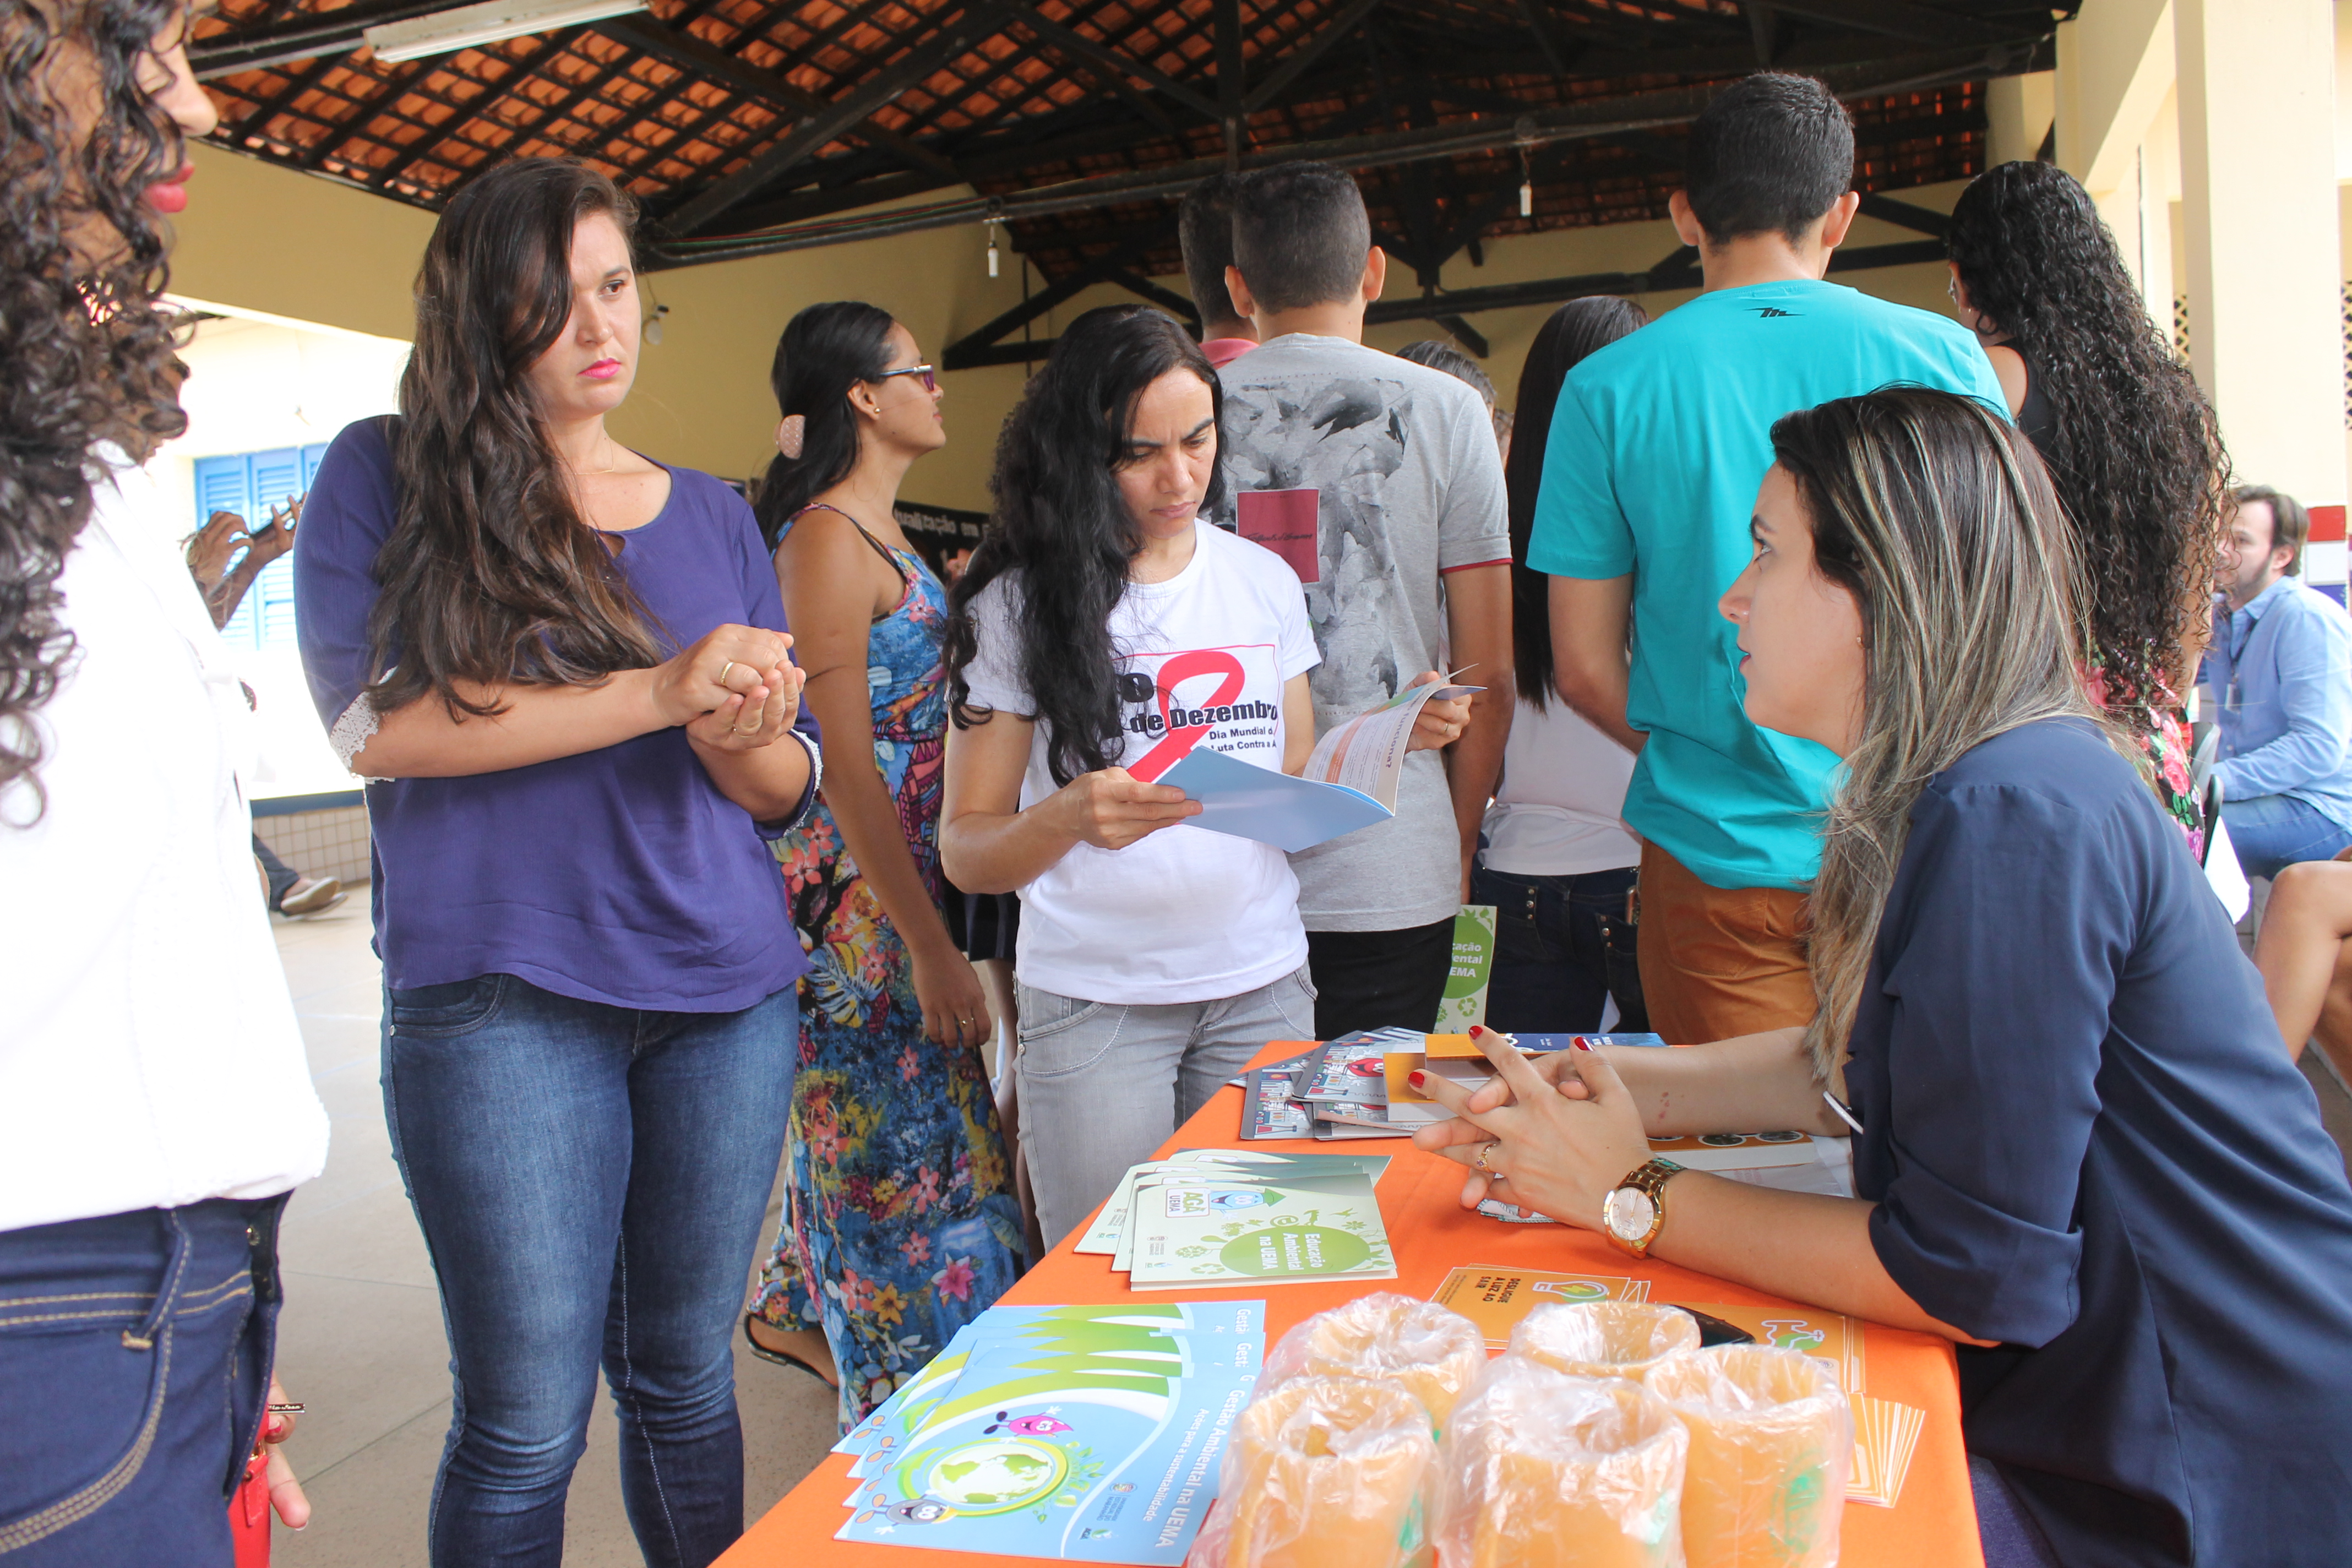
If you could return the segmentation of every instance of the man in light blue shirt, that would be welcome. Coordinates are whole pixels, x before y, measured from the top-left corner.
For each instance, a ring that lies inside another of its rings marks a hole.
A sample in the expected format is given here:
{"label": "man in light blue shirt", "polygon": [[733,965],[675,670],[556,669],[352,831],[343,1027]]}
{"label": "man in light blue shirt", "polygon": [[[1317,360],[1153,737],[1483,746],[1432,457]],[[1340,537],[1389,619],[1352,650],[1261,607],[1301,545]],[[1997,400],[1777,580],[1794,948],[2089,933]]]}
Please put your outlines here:
{"label": "man in light blue shirt", "polygon": [[2213,695],[2221,741],[2216,774],[2222,787],[2222,816],[2246,876],[2273,878],[2289,863],[2327,858],[2352,845],[2352,621],[2341,606],[2301,581],[2300,555],[2308,530],[2307,512],[2295,500],[2263,486],[2235,491],[2236,508],[2220,559],[2212,643],[2200,678]]}
{"label": "man in light blue shirt", "polygon": [[1998,380],[1975,336],[1949,319],[1871,298],[1822,278],[1854,215],[1852,121],[1825,87],[1808,78],[1759,72],[1721,91],[1693,127],[1685,188],[1670,202],[1677,232],[1699,251],[1705,292],[1578,364],[1558,397],[1526,564],[1548,575],[1557,684],[1570,707],[1639,755],[1622,814],[1643,840],[1638,957],[1652,1026],[1677,1044],[1806,1024],[1816,1009],[1803,936],[1803,898],[1815,874],[1832,754],[1817,743],[1761,730],[1745,716],[1735,627],[1716,606],[1750,556],[1749,516],[1771,457],[1769,428],[1784,414],[1900,383],[1971,395],[2007,416]]}

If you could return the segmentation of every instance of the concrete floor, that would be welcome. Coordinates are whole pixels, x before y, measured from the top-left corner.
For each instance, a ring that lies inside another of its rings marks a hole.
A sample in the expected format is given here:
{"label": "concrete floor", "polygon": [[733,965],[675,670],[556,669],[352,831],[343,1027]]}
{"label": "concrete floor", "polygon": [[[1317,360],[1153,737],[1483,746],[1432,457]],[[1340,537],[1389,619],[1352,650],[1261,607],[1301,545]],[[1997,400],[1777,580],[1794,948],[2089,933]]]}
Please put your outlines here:
{"label": "concrete floor", "polygon": [[[426,1502],[450,1415],[446,1343],[428,1258],[392,1160],[378,1084],[380,968],[370,950],[365,888],[339,910],[306,921],[278,922],[277,936],[300,1018],[314,1081],[334,1121],[326,1172],[291,1198],[280,1239],[287,1298],[279,1323],[278,1373],[290,1395],[309,1406],[289,1451],[314,1505],[313,1523],[301,1533],[277,1531],[274,1561],[284,1568],[425,1568]],[[745,1440],[748,1518],[755,1519],[816,1465],[835,1437],[834,1395],[814,1378],[753,1360],[738,1347],[737,1368]],[[569,1497],[566,1564],[583,1568],[640,1563],[620,1500],[611,1406],[602,1399]]]}
{"label": "concrete floor", "polygon": [[[391,1157],[378,1085],[380,968],[370,951],[364,888],[340,910],[304,921],[278,921],[277,934],[304,1032],[315,1083],[334,1121],[327,1170],[291,1199],[280,1240],[288,1299],[280,1320],[278,1371],[290,1396],[309,1405],[289,1454],[307,1484],[315,1521],[300,1534],[278,1530],[275,1560],[283,1568],[425,1568],[426,1502],[450,1415],[445,1342],[430,1263]],[[752,1360],[738,1345],[737,1366],[745,1438],[748,1517],[755,1519],[816,1465],[835,1437],[833,1394],[813,1378]],[[640,1563],[618,1494],[614,1418],[601,1399],[569,1499],[566,1564],[585,1568]],[[2352,1100],[2313,1048],[2301,1058],[2337,1143],[2352,1148]]]}

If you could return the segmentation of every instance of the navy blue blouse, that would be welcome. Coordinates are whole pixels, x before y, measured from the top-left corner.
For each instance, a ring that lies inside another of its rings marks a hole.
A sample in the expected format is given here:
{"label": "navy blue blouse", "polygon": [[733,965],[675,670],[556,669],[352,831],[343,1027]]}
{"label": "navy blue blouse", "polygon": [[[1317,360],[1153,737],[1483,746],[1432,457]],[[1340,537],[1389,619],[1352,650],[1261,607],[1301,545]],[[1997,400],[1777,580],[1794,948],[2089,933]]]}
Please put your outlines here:
{"label": "navy blue blouse", "polygon": [[2286,1057],[2258,978],[2185,844],[2143,781],[2084,721],[2051,720],[1985,742],[1932,781],[1916,805],[1853,1035],[1847,1083],[1866,1131],[1855,1141],[1857,1190],[1877,1203],[1870,1231],[1878,1258],[1924,1310],[1997,1347],[1958,1349],[1967,1445],[1996,1463],[2070,1568],[2127,1564],[2339,1565],[2352,1561],[2352,1190],[2308,1084]]}

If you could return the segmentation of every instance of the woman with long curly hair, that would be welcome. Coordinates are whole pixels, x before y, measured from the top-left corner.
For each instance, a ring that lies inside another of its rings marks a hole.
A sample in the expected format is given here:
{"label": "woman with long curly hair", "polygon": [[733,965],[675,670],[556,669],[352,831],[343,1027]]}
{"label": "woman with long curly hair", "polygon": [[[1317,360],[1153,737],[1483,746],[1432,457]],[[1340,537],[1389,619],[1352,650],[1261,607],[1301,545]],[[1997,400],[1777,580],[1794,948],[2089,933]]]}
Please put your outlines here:
{"label": "woman with long curly hair", "polygon": [[2189,787],[2186,740],[2177,713],[2208,637],[2213,568],[2228,507],[2228,464],[2212,409],[2148,312],[2110,233],[2081,184],[2055,165],[2020,160],[1986,171],[1961,194],[1947,233],[1956,314],[1984,343],[2018,426],[2043,458],[2085,575],[2086,680],[2095,702],[2141,739],[2144,773],[2200,854],[2203,823]]}
{"label": "woman with long curly hair", "polygon": [[[1218,378],[1197,345],[1170,316],[1144,305],[1088,310],[1066,330],[1004,427],[997,453],[992,524],[952,593],[945,648],[950,722],[940,844],[948,875],[964,889],[1023,894],[1017,966],[1019,1100],[1041,1228],[1051,1246],[1271,1039],[1313,1037],[1313,994],[1295,875],[1279,849],[1234,836],[1178,829],[1201,808],[1158,778],[1197,746],[1295,774],[1310,755],[1315,733],[1307,673],[1318,661],[1299,579],[1271,550],[1198,521],[1221,494]],[[1427,702],[1412,746],[1443,746],[1467,721],[1467,700]]]}
{"label": "woman with long curly hair", "polygon": [[[1752,520],[1754,558],[1720,602],[1738,633],[1747,712],[1757,724],[1821,742],[1843,760],[1810,908],[1819,1016],[1800,1026],[1676,1050],[1568,1050],[1530,1064],[1481,1034],[1504,1081],[1472,1094],[1433,1078],[1426,1088],[1459,1116],[1415,1137],[1465,1166],[1465,1205],[1496,1195],[1683,1268],[1952,1342],[1987,1568],[2084,1564],[2333,1568],[2352,1528],[2352,1187],[2309,1088],[2283,1053],[2256,974],[2182,839],[2137,776],[2137,740],[2089,703],[2078,673],[2078,585],[2072,541],[2034,452],[1993,412],[1960,395],[1909,387],[1836,401],[1780,418]],[[1855,1198],[1770,1191],[1654,1157],[1649,1138],[1762,1124],[1853,1133]]]}
{"label": "woman with long curly hair", "polygon": [[382,1078],[386,1123],[440,1286],[457,1397],[428,1524],[436,1565],[559,1563],[570,1475],[583,1447],[600,1362],[618,1407],[623,1499],[647,1563],[698,1568],[741,1532],[743,1469],[729,1344],[782,1148],[793,1075],[796,982],[806,968],[768,848],[814,800],[819,761],[774,576],[749,506],[719,480],[635,454],[605,431],[636,370],[641,317],[625,197],[601,174],[565,160],[525,157],[474,178],[444,209],[419,270],[415,345],[400,387],[400,416],[351,425],[332,443],[310,491],[294,553],[300,647],[313,698],[346,764],[367,782],[384,996]]}
{"label": "woman with long curly hair", "polygon": [[[283,1437],[287,1421],[264,1415],[278,1304],[275,1232],[289,1191],[321,1169],[328,1131],[256,885],[248,843],[253,724],[231,663],[183,563],[170,510],[134,463],[183,427],[170,318],[162,310],[167,215],[185,206],[186,144],[216,122],[184,55],[188,12],[170,0],[19,0],[0,9],[0,1555],[38,1568],[123,1568],[163,1562],[226,1568],[232,1557],[226,1501],[258,1436]],[[289,1524],[309,1516],[282,1459],[272,1458],[273,1489]]]}
{"label": "woman with long curly hair", "polygon": [[940,653],[947,595],[895,519],[898,487],[912,463],[946,444],[937,377],[907,329],[874,304],[836,300],[803,308],[784,329],[771,374],[782,420],[757,506],[807,679],[806,700],[833,746],[824,797],[803,825],[773,844],[800,939],[808,952],[782,1228],[754,1289],[745,1330],[754,1353],[811,1371],[838,1387],[845,1430],[914,1374],[1020,1276],[1023,1226],[982,1056],[993,1036],[987,994],[943,918],[937,844],[946,710]]}

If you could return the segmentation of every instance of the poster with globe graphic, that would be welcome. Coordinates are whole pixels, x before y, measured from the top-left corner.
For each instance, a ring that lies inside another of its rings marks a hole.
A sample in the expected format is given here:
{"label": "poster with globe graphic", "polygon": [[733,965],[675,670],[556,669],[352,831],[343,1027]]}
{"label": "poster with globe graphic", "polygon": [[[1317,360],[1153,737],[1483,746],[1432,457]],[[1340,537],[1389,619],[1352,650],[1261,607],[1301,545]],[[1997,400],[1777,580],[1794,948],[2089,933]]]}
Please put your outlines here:
{"label": "poster with globe graphic", "polygon": [[1212,1500],[1230,1426],[1249,1397],[1264,1349],[1263,1301],[1141,1306],[992,1309],[967,1331],[956,1369],[914,1384],[891,1422],[861,1425],[866,1443],[841,1540],[1101,1563],[1180,1564]]}

